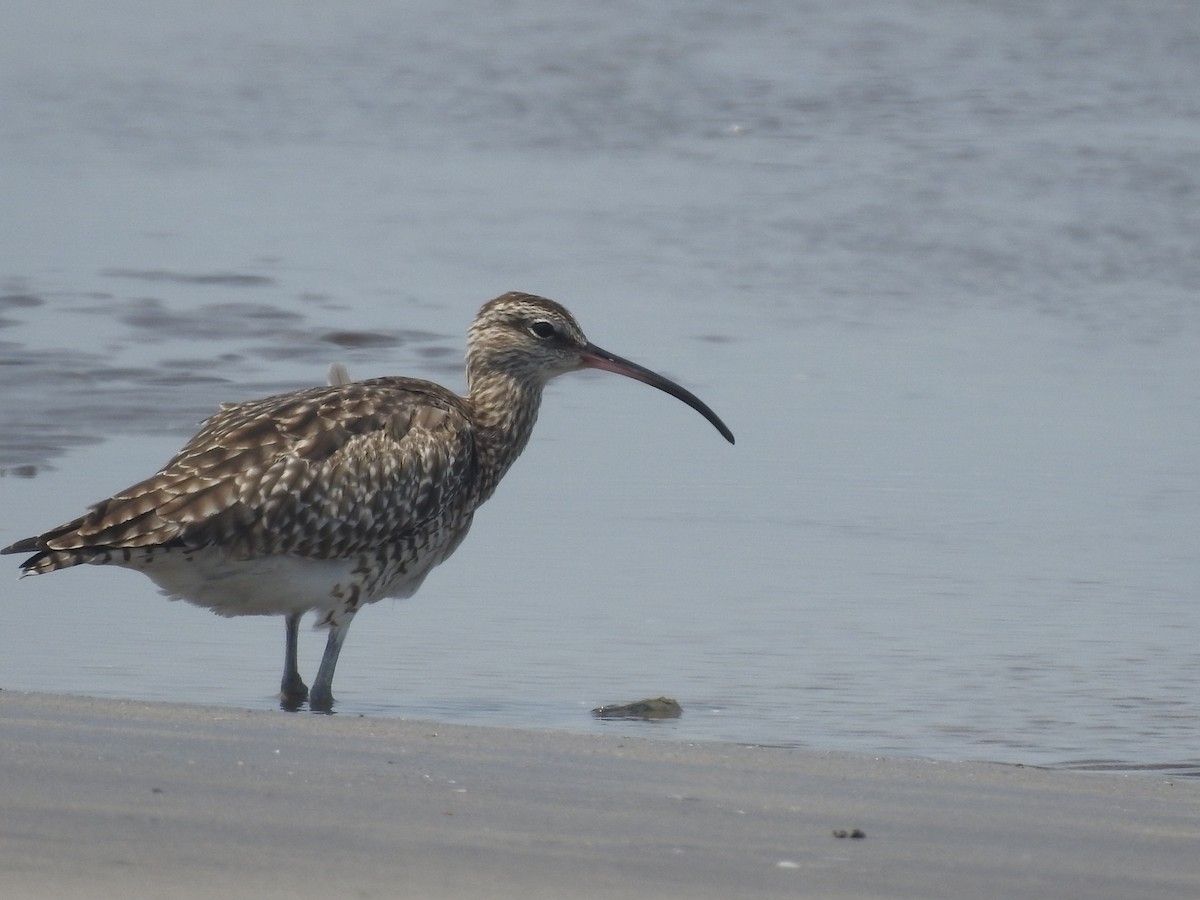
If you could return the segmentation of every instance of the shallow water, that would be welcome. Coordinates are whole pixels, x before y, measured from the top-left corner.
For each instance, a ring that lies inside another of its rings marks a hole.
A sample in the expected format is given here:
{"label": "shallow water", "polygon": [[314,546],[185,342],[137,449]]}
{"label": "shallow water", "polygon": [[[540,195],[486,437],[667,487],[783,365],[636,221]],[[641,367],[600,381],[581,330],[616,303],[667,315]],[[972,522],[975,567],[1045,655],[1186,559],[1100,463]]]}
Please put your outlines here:
{"label": "shallow water", "polygon": [[[637,730],[682,740],[711,738],[890,754],[1064,765],[1196,767],[1200,724],[1198,622],[1200,242],[1200,18],[1189,3],[913,3],[610,4],[397,8],[216,4],[164,14],[157,5],[49,3],[0,35],[2,183],[7,214],[0,218],[0,544],[51,526],[159,466],[217,403],[320,382],[335,359],[359,376],[414,373],[460,388],[463,334],[478,304],[508,288],[538,291],[568,303],[596,343],[678,378],[721,414],[739,437],[731,448],[688,408],[634,383],[604,376],[564,378],[550,388],[535,438],[460,550],[410,602],[385,601],[356,619],[338,673],[342,712],[607,731],[635,727],[591,720],[590,707],[667,693],[682,701],[684,717]],[[10,583],[0,687],[270,707],[282,656],[281,622],[225,619],[162,598],[133,573],[83,569]],[[314,671],[322,636],[306,635],[301,668]]]}

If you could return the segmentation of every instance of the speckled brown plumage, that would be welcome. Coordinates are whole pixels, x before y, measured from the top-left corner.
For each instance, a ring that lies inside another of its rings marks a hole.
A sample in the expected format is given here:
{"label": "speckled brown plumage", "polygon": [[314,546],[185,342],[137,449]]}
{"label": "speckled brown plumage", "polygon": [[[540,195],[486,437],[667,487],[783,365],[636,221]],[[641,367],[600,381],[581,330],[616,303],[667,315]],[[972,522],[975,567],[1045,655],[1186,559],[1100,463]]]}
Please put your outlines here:
{"label": "speckled brown plumage", "polygon": [[199,433],[155,475],[93,506],[87,514],[41,536],[13,544],[13,551],[42,550],[25,568],[37,574],[86,561],[88,551],[128,548],[221,546],[233,560],[278,554],[330,559],[373,550],[397,536],[420,532],[440,517],[477,506],[478,460],[468,407],[461,399],[435,385],[399,378],[381,378],[338,387],[320,387],[226,407],[207,421]]}
{"label": "speckled brown plumage", "polygon": [[[569,312],[552,300],[511,292],[485,304],[470,329],[467,362],[469,393],[465,398],[427,381],[390,377],[312,388],[243,403],[225,404],[157,474],[97,504],[79,518],[2,550],[34,554],[21,565],[25,574],[40,574],[83,563],[120,565],[143,571],[166,592],[226,615],[277,614],[287,616],[288,650],[283,683],[284,704],[293,706],[307,698],[312,709],[330,710],[332,677],[345,632],[358,609],[385,596],[411,596],[432,568],[449,556],[467,534],[475,509],[488,498],[529,440],[546,381],[565,372],[589,366],[624,374],[669,392],[703,413],[732,443],[732,435],[709,408],[674,383],[590,344]],[[312,609],[331,634],[311,696],[296,671],[295,634],[301,614]]]}

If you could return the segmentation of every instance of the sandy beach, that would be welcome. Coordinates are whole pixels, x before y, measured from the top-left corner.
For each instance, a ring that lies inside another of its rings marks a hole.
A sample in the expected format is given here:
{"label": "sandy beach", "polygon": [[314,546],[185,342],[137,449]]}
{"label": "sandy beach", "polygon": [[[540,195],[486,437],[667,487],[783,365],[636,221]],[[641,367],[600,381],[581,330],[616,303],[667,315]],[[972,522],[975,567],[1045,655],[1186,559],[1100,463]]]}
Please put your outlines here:
{"label": "sandy beach", "polygon": [[6,898],[391,897],[450,898],[672,897],[971,898],[1194,898],[1200,895],[1200,783],[1155,775],[1052,771],[1014,766],[879,758],[727,744],[683,744],[637,737],[635,724],[617,725],[609,738],[337,715],[333,717],[9,692],[0,693],[0,741],[4,762],[0,839],[0,894]]}

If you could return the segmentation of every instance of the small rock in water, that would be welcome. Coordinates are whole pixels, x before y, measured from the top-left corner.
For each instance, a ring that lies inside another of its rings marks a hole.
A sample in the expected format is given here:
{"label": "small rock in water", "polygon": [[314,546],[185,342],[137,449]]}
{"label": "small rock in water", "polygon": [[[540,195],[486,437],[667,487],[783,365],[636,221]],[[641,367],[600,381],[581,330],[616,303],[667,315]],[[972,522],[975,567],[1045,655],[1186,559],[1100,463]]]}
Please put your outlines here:
{"label": "small rock in water", "polygon": [[644,719],[679,718],[682,713],[682,707],[675,699],[666,697],[659,697],[625,704],[612,704],[599,707],[592,710],[592,714],[601,718],[630,719]]}
{"label": "small rock in water", "polygon": [[847,838],[854,839],[864,839],[866,836],[864,830],[857,828],[852,829],[834,829],[832,833],[835,838],[843,839]]}

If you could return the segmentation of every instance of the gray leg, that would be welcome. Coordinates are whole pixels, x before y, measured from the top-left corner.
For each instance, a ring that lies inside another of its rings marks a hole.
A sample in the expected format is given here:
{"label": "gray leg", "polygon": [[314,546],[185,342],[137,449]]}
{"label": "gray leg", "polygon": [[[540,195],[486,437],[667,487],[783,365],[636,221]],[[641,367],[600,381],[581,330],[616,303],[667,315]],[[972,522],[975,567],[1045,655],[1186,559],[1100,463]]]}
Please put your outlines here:
{"label": "gray leg", "polygon": [[298,672],[298,631],[302,613],[291,613],[285,618],[286,634],[285,665],[280,689],[281,707],[288,710],[294,711],[308,699],[309,691]]}
{"label": "gray leg", "polygon": [[330,627],[325,651],[309,697],[309,707],[312,712],[332,712],[334,701],[332,694],[332,683],[337,662],[352,616],[344,616],[341,624]]}

